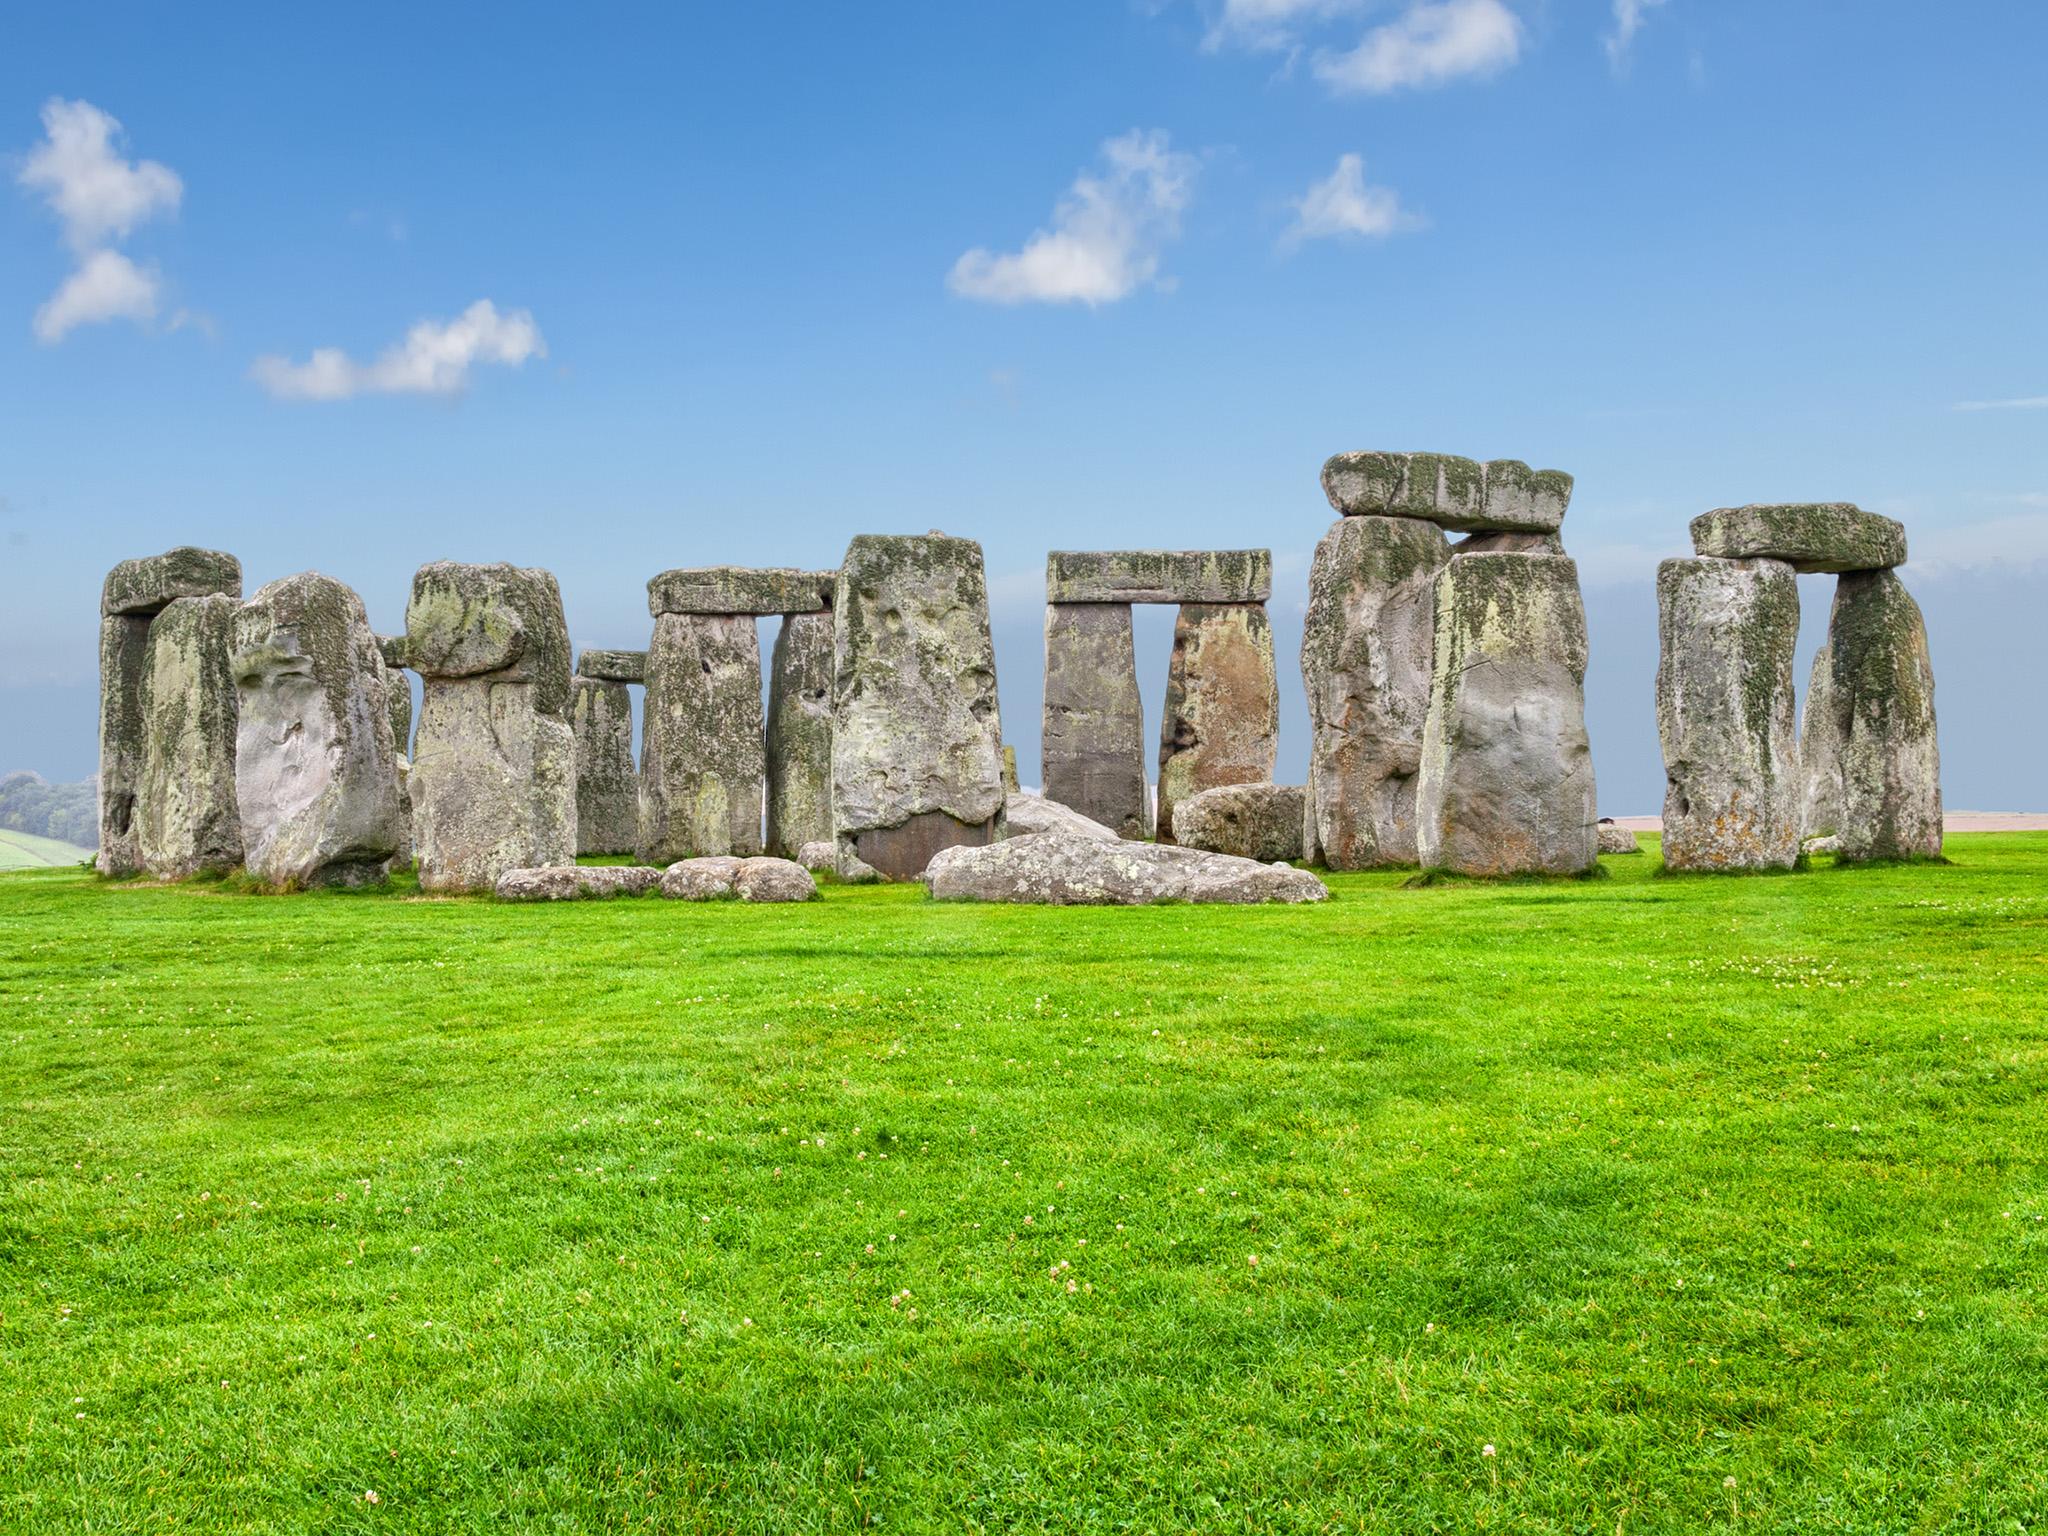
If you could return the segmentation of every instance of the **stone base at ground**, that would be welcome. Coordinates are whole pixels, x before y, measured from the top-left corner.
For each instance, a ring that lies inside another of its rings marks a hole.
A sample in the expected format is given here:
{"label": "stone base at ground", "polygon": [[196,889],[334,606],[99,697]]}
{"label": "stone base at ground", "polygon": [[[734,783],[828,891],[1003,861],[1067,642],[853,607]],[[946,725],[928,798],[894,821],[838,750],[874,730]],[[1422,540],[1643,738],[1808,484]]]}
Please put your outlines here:
{"label": "stone base at ground", "polygon": [[1634,831],[1604,819],[1597,824],[1598,851],[1603,854],[1637,854],[1641,852],[1640,844]]}
{"label": "stone base at ground", "polygon": [[767,819],[766,852],[788,858],[806,844],[832,838],[831,781],[832,692],[834,618],[830,611],[785,616],[772,649],[765,734]]}
{"label": "stone base at ground", "polygon": [[1044,834],[1015,838],[984,848],[947,850],[933,858],[926,879],[935,900],[1057,905],[1143,905],[1174,902],[1244,904],[1324,901],[1328,891],[1313,874],[1282,864],[1269,864],[1169,845]]}
{"label": "stone base at ground", "polygon": [[1831,674],[1824,698],[1832,717],[1826,731],[1839,744],[1840,806],[1835,832],[1842,860],[1900,859],[1939,856],[1942,844],[1942,809],[1932,670],[1923,618],[1917,605],[1893,571],[1845,573],[1838,581],[1827,638]]}
{"label": "stone base at ground", "polygon": [[1303,787],[1256,783],[1218,787],[1200,792],[1179,804],[1174,813],[1175,842],[1187,847],[1251,859],[1263,863],[1301,859],[1306,791]]}
{"label": "stone base at ground", "polygon": [[628,685],[580,674],[571,681],[569,720],[576,747],[577,852],[581,854],[614,855],[632,853],[638,844],[638,780],[632,753],[633,723]]}
{"label": "stone base at ground", "polygon": [[1142,839],[1150,833],[1150,800],[1146,778],[1144,717],[1136,673],[1131,607],[1126,603],[1049,603],[1045,623],[1045,663],[1040,766],[1046,795],[1127,838]]}
{"label": "stone base at ground", "polygon": [[1178,609],[1162,720],[1155,833],[1161,842],[1172,842],[1174,807],[1197,792],[1222,785],[1271,781],[1277,754],[1278,691],[1271,631],[1263,604],[1190,604]]}
{"label": "stone base at ground", "polygon": [[158,879],[182,879],[201,872],[225,872],[242,863],[243,844],[235,780],[237,701],[230,660],[237,600],[217,594],[175,599],[151,621],[139,697],[143,727],[141,765],[134,816],[141,864]]}
{"label": "stone base at ground", "polygon": [[812,900],[819,894],[811,874],[794,861],[772,857],[705,856],[674,862],[659,878],[659,893],[667,899],[695,901],[736,900],[759,903],[785,903]]}
{"label": "stone base at ground", "polygon": [[658,886],[663,876],[660,870],[644,866],[571,866],[511,870],[500,876],[494,888],[498,900],[528,902],[600,899],[642,895]]}
{"label": "stone base at ground", "polygon": [[765,738],[757,620],[750,616],[665,613],[656,618],[648,657],[639,785],[638,856],[645,863],[664,864],[693,855],[757,855],[762,845],[765,784]]}
{"label": "stone base at ground", "polygon": [[1005,813],[1008,836],[1012,838],[1049,833],[1111,841],[1117,840],[1119,835],[1116,831],[1045,795],[1016,790],[1007,796]]}

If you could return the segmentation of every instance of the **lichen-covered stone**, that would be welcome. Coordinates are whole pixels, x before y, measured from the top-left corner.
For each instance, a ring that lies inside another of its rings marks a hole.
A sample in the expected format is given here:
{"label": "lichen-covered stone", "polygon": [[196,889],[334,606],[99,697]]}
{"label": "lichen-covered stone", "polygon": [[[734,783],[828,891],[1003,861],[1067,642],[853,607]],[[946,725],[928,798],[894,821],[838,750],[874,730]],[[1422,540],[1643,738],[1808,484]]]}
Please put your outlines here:
{"label": "lichen-covered stone", "polygon": [[1211,603],[1264,603],[1271,595],[1271,555],[1268,549],[1183,551],[1053,551],[1047,558],[1047,601],[1053,604]]}
{"label": "lichen-covered stone", "polygon": [[581,676],[572,679],[568,718],[575,744],[577,827],[577,853],[613,855],[632,852],[637,847],[639,788],[633,760],[632,700],[627,684]]}
{"label": "lichen-covered stone", "polygon": [[1172,842],[1174,807],[1198,792],[1221,785],[1271,781],[1277,754],[1278,692],[1271,630],[1262,604],[1184,604],[1177,614],[1162,723],[1155,833],[1161,842]]}
{"label": "lichen-covered stone", "polygon": [[1827,729],[1838,744],[1841,781],[1839,815],[1834,829],[1838,857],[1846,861],[1939,856],[1942,843],[1942,807],[1931,660],[1921,611],[1894,571],[1847,572],[1838,579],[1827,639],[1831,671],[1824,702],[1831,717]]}
{"label": "lichen-covered stone", "polygon": [[604,899],[640,896],[659,887],[664,872],[647,866],[583,866],[565,865],[506,871],[497,881],[493,891],[499,900],[514,902],[543,902]]}
{"label": "lichen-covered stone", "polygon": [[1610,819],[1603,818],[1597,824],[1598,852],[1602,854],[1623,855],[1641,853],[1640,844],[1634,832],[1617,824]]}
{"label": "lichen-covered stone", "polygon": [[1800,717],[1799,756],[1801,774],[1800,819],[1803,845],[1823,836],[1831,838],[1841,822],[1843,742],[1838,733],[1839,715],[1832,698],[1833,670],[1831,649],[1823,642],[1814,655]]}
{"label": "lichen-covered stone", "polygon": [[642,862],[664,864],[693,856],[753,856],[761,851],[765,766],[761,668],[756,622],[749,616],[664,613],[656,619],[649,654],[643,720],[638,852]]}
{"label": "lichen-covered stone", "polygon": [[1449,558],[1444,534],[1432,524],[1410,519],[1360,515],[1339,520],[1320,541],[1311,566],[1301,656],[1311,735],[1301,857],[1340,871],[1417,862],[1416,781],[1429,696],[1436,574]]}
{"label": "lichen-covered stone", "polygon": [[551,572],[501,563],[482,565],[438,561],[421,567],[415,576],[407,614],[407,665],[424,677],[448,679],[488,675],[498,682],[527,682],[534,686],[535,708],[544,715],[560,718],[566,714],[571,673],[571,653],[559,588]]}
{"label": "lichen-covered stone", "polygon": [[409,676],[405,670],[385,662],[382,672],[386,709],[395,751],[401,756],[409,756],[414,712],[414,703]]}
{"label": "lichen-covered stone", "polygon": [[834,616],[829,611],[785,616],[771,653],[766,733],[767,828],[766,849],[772,855],[789,858],[806,844],[832,838],[831,779],[832,684],[834,660]]}
{"label": "lichen-covered stone", "polygon": [[1476,875],[1583,873],[1596,863],[1595,787],[1584,713],[1583,683],[1587,659],[1586,624],[1574,561],[1562,556],[1496,553],[1454,558],[1436,576],[1432,683],[1418,778],[1418,857],[1424,868]]}
{"label": "lichen-covered stone", "polygon": [[984,847],[954,847],[933,856],[926,881],[935,900],[1061,905],[1141,905],[1171,902],[1251,904],[1312,902],[1327,899],[1327,888],[1309,871],[1171,845],[1075,837],[1055,833],[1017,837]]}
{"label": "lichen-covered stone", "polygon": [[1332,506],[1344,516],[1377,515],[1418,518],[1455,530],[1554,533],[1561,527],[1573,486],[1572,476],[1556,470],[1534,470],[1519,460],[1477,461],[1452,454],[1370,452],[1342,453],[1327,460],[1322,472],[1322,485]]}
{"label": "lichen-covered stone", "polygon": [[1011,838],[1048,833],[1102,840],[1117,840],[1118,832],[1047,796],[1020,790],[1007,794],[1005,814],[1007,836]]}
{"label": "lichen-covered stone", "polygon": [[1001,780],[1006,796],[1015,794],[1019,791],[1018,766],[1016,748],[1006,742],[1001,749]]}
{"label": "lichen-covered stone", "polygon": [[1267,783],[1248,783],[1206,789],[1181,802],[1174,810],[1174,841],[1180,845],[1210,852],[1229,854],[1265,863],[1302,859],[1305,812],[1305,788]]}
{"label": "lichen-covered stone", "polygon": [[388,669],[401,670],[408,668],[407,649],[407,638],[403,633],[395,635],[378,636],[378,645],[380,654]]}
{"label": "lichen-covered stone", "polygon": [[1485,553],[1513,553],[1562,554],[1566,552],[1560,534],[1554,533],[1499,531],[1470,533],[1451,546],[1450,553],[1453,558],[1465,555]]}
{"label": "lichen-covered stone", "polygon": [[269,582],[234,615],[231,667],[239,703],[234,772],[246,866],[254,881],[279,889],[370,883],[384,878],[401,842],[397,752],[392,732],[390,679],[359,595],[340,582],[312,572]]}
{"label": "lichen-covered stone", "polygon": [[1699,555],[1733,559],[1764,558],[1785,562],[1801,573],[1830,573],[1893,568],[1906,562],[1906,541],[1903,526],[1893,519],[1866,512],[1849,503],[1824,504],[1761,504],[1713,510],[1696,517],[1690,525],[1694,548]]}
{"label": "lichen-covered stone", "polygon": [[776,568],[718,567],[670,570],[651,579],[648,585],[650,614],[657,618],[667,614],[764,616],[818,612],[829,608],[837,572]]}
{"label": "lichen-covered stone", "polygon": [[708,855],[683,859],[670,864],[662,874],[658,884],[659,894],[666,899],[697,901],[734,899],[735,883],[744,862],[741,858],[729,855]]}
{"label": "lichen-covered stone", "polygon": [[242,591],[242,576],[239,561],[231,554],[183,546],[156,556],[125,560],[111,568],[103,584],[102,615],[152,616],[178,598],[222,595],[240,599]]}
{"label": "lichen-covered stone", "polygon": [[644,683],[647,657],[646,651],[586,648],[579,654],[576,675],[600,681],[634,684]]}
{"label": "lichen-covered stone", "polygon": [[1141,840],[1150,834],[1150,807],[1144,751],[1144,718],[1136,671],[1131,607],[1123,603],[1052,603],[1046,609],[1040,773],[1046,795],[1126,837]]}
{"label": "lichen-covered stone", "polygon": [[229,595],[175,598],[151,620],[140,688],[143,751],[135,804],[136,842],[143,867],[158,879],[182,879],[198,873],[230,871],[242,861],[242,838],[235,786],[236,696],[229,660],[238,601]]}
{"label": "lichen-covered stone", "polygon": [[842,877],[849,869],[847,854],[891,879],[915,878],[941,846],[992,841],[1000,833],[1003,802],[1000,761],[1001,726],[982,552],[977,542],[934,534],[922,536],[857,535],[849,545],[833,604],[836,613],[832,795]]}
{"label": "lichen-covered stone", "polygon": [[796,861],[811,873],[829,872],[836,873],[837,863],[837,845],[829,840],[818,840],[803,844],[798,852]]}
{"label": "lichen-covered stone", "polygon": [[733,880],[733,893],[740,901],[754,903],[780,903],[809,901],[818,898],[817,886],[811,874],[796,862],[779,857],[759,856],[744,859]]}
{"label": "lichen-covered stone", "polygon": [[1666,559],[1658,569],[1660,663],[1656,680],[1657,714],[1667,779],[1662,821],[1664,863],[1669,869],[1713,871],[1791,868],[1799,853],[1799,788],[1793,665],[1799,625],[1797,582],[1792,567],[1777,560]]}

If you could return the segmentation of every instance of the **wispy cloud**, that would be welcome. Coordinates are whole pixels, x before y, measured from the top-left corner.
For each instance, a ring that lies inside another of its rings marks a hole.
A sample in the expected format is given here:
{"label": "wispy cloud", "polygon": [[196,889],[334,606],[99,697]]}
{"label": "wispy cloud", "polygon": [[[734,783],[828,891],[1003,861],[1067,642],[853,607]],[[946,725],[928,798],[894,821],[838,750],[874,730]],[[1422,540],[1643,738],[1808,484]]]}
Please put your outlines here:
{"label": "wispy cloud", "polygon": [[[1910,561],[1906,572],[1946,575],[1995,570],[2022,570],[2048,563],[2048,513],[2023,513],[1959,526],[1909,530]],[[2026,504],[2048,504],[2048,498],[2014,497]]]}
{"label": "wispy cloud", "polygon": [[1051,227],[1037,230],[1016,253],[998,254],[979,247],[962,254],[948,274],[948,287],[963,297],[991,303],[1079,303],[1095,306],[1120,300],[1158,278],[1163,247],[1178,236],[1181,215],[1191,198],[1197,165],[1193,156],[1173,150],[1166,132],[1134,130],[1102,144],[1102,170],[1081,173],[1055,208]]}
{"label": "wispy cloud", "polygon": [[1315,74],[1336,94],[1376,94],[1439,86],[1464,76],[1489,77],[1517,62],[1523,33],[1518,17],[1500,0],[1420,0],[1394,21],[1368,31],[1355,48],[1339,53],[1321,52],[1314,63]]}
{"label": "wispy cloud", "polygon": [[1329,239],[1376,240],[1425,227],[1427,220],[1403,207],[1396,191],[1365,183],[1364,161],[1356,152],[1341,155],[1331,175],[1312,184],[1303,195],[1292,201],[1296,218],[1281,239],[1282,249],[1291,249],[1308,240]]}
{"label": "wispy cloud", "polygon": [[332,401],[368,394],[454,395],[466,389],[471,368],[482,363],[518,367],[530,358],[547,356],[546,344],[529,311],[519,310],[501,315],[490,300],[479,300],[452,321],[421,320],[370,364],[358,363],[339,348],[318,348],[304,364],[274,354],[257,358],[250,374],[267,392],[280,399]]}
{"label": "wispy cloud", "polygon": [[35,313],[32,329],[40,341],[53,344],[78,325],[100,323],[121,317],[145,323],[157,315],[159,286],[156,274],[139,269],[128,257],[114,250],[97,250],[84,257],[77,269]]}
{"label": "wispy cloud", "polygon": [[1212,51],[1234,46],[1256,50],[1283,50],[1297,46],[1301,30],[1307,25],[1359,10],[1363,0],[1225,0],[1204,36],[1203,47]]}
{"label": "wispy cloud", "polygon": [[1952,406],[1952,410],[1973,412],[1980,411],[2009,410],[2048,409],[2048,395],[1958,402]]}
{"label": "wispy cloud", "polygon": [[1612,0],[1613,27],[1603,40],[1610,66],[1618,75],[1627,72],[1633,40],[1644,24],[1648,12],[1664,4],[1666,0]]}

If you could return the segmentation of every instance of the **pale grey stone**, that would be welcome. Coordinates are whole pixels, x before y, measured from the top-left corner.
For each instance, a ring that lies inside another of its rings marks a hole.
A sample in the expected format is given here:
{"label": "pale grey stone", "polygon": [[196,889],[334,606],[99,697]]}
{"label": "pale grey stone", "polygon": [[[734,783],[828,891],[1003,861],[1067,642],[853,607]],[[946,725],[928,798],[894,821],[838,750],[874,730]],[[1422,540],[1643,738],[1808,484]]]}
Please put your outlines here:
{"label": "pale grey stone", "polygon": [[586,866],[564,865],[506,871],[497,881],[493,890],[499,900],[518,902],[544,902],[642,896],[660,885],[664,872],[647,866]]}
{"label": "pale grey stone", "polygon": [[1432,686],[1418,778],[1418,857],[1424,868],[1478,875],[1582,873],[1596,864],[1595,785],[1584,715],[1583,683],[1587,658],[1585,617],[1574,562],[1562,556],[1497,553],[1454,558],[1436,577]]}
{"label": "pale grey stone", "polygon": [[111,569],[103,582],[102,616],[126,615],[149,618],[178,598],[222,595],[240,599],[242,592],[242,576],[239,561],[232,555],[183,545],[159,555],[122,561]]}
{"label": "pale grey stone", "polygon": [[1051,833],[1101,840],[1117,840],[1118,832],[1045,795],[1020,790],[1009,794],[1006,799],[1006,835],[1012,837]]}
{"label": "pale grey stone", "polygon": [[1046,609],[1041,748],[1041,774],[1046,795],[1127,837],[1141,840],[1150,834],[1150,805],[1144,756],[1144,717],[1136,672],[1131,607],[1121,603],[1052,603]]}
{"label": "pale grey stone", "polygon": [[1302,859],[1306,793],[1303,787],[1258,782],[1209,788],[1185,799],[1174,809],[1174,841],[1183,846],[1256,860],[1262,863]]}
{"label": "pale grey stone", "polygon": [[1617,824],[1610,819],[1603,818],[1597,823],[1598,853],[1619,855],[1639,854],[1641,850],[1640,844],[1634,832]]}
{"label": "pale grey stone", "polygon": [[1941,854],[1943,827],[1932,669],[1922,613],[1894,571],[1847,572],[1838,579],[1827,637],[1831,673],[1824,699],[1830,718],[1826,731],[1838,743],[1841,778],[1839,817],[1834,829],[1841,858],[1848,861],[1933,857]]}
{"label": "pale grey stone", "polygon": [[836,873],[837,863],[837,847],[831,840],[817,840],[803,844],[798,853],[797,862],[812,873],[829,872]]}
{"label": "pale grey stone", "polygon": [[1271,595],[1271,555],[1268,549],[1181,551],[1053,551],[1047,558],[1047,600],[1051,604],[1214,603],[1264,603]]}
{"label": "pale grey stone", "polygon": [[708,855],[683,859],[670,864],[661,876],[658,887],[660,896],[668,899],[698,901],[734,899],[735,885],[745,860],[731,855]]}
{"label": "pale grey stone", "polygon": [[777,857],[760,856],[744,859],[734,877],[732,888],[739,901],[759,903],[779,903],[809,901],[818,898],[817,886],[810,873],[795,861]]}
{"label": "pale grey stone", "polygon": [[1801,773],[1800,820],[1802,835],[1810,842],[1816,835],[1833,835],[1842,820],[1844,743],[1838,733],[1840,718],[1832,700],[1833,667],[1830,649],[1824,641],[1813,657],[1800,717],[1799,756]]}
{"label": "pale grey stone", "polygon": [[645,682],[647,655],[646,651],[585,648],[580,654],[577,663],[577,675],[599,681],[634,684]]}
{"label": "pale grey stone", "polygon": [[1271,630],[1262,604],[1184,604],[1177,613],[1162,722],[1155,832],[1161,842],[1172,842],[1174,806],[1200,791],[1226,784],[1271,781],[1277,754],[1278,692]]}
{"label": "pale grey stone", "polygon": [[1311,735],[1301,856],[1339,871],[1417,863],[1416,783],[1429,696],[1436,574],[1449,558],[1442,530],[1424,521],[1363,515],[1343,518],[1324,535],[1311,566],[1301,656]]}
{"label": "pale grey stone", "polygon": [[278,889],[373,883],[385,877],[402,841],[396,749],[392,731],[390,678],[359,595],[338,580],[305,572],[265,584],[235,614],[231,666],[239,704],[234,777],[248,873],[258,883]]}
{"label": "pale grey stone", "polygon": [[1465,555],[1485,553],[1517,553],[1562,554],[1566,552],[1560,535],[1556,533],[1491,531],[1468,534],[1451,546],[1450,553],[1453,558]]}
{"label": "pale grey stone", "polygon": [[820,612],[830,607],[837,572],[722,566],[666,571],[648,583],[650,614],[657,618],[667,614],[764,616]]}
{"label": "pale grey stone", "polygon": [[1801,573],[1832,573],[1892,568],[1906,562],[1906,541],[1903,526],[1894,520],[1862,510],[1850,503],[1822,504],[1760,504],[1714,510],[1697,516],[1690,525],[1694,548],[1699,555],[1733,559],[1764,558],[1783,561]]}
{"label": "pale grey stone", "polygon": [[409,756],[414,710],[414,704],[408,672],[385,661],[382,672],[386,711],[395,750],[400,756]]}
{"label": "pale grey stone", "polygon": [[951,847],[933,856],[926,875],[933,899],[1060,905],[1138,905],[1168,902],[1220,903],[1309,902],[1325,900],[1328,891],[1312,873],[1282,864],[1270,864],[1170,845],[1094,839],[1051,833],[1013,838],[987,847]]}
{"label": "pale grey stone", "polygon": [[575,744],[577,850],[579,854],[614,855],[633,852],[638,842],[639,788],[633,760],[632,700],[627,684],[580,675],[572,679],[568,718]]}
{"label": "pale grey stone", "polygon": [[571,654],[559,586],[548,571],[507,565],[432,562],[416,572],[407,612],[407,666],[427,678],[451,679],[488,676],[495,681],[532,683],[534,706],[541,714],[559,719],[566,715],[571,674]]}
{"label": "pale grey stone", "polygon": [[849,545],[833,605],[836,616],[832,789],[835,833],[845,877],[848,854],[889,879],[914,878],[940,846],[991,841],[1001,833],[1003,797],[1000,762],[1001,727],[982,553],[976,542],[934,534],[923,536],[858,535]]}
{"label": "pale grey stone", "polygon": [[638,853],[642,862],[664,864],[692,856],[756,855],[762,846],[765,757],[761,670],[757,626],[753,617],[665,613],[656,618],[649,656],[643,721]]}
{"label": "pale grey stone", "polygon": [[1534,470],[1519,460],[1480,461],[1438,453],[1391,453],[1378,451],[1338,454],[1326,462],[1322,472],[1323,487],[1332,507],[1346,516],[1381,515],[1419,518],[1453,530],[1557,533],[1566,514],[1573,485],[1572,476],[1556,470]]}
{"label": "pale grey stone", "polygon": [[766,728],[767,852],[785,858],[808,843],[832,838],[831,779],[832,684],[834,660],[834,615],[830,611],[785,616],[771,654]]}
{"label": "pale grey stone", "polygon": [[881,882],[884,878],[881,872],[865,862],[849,847],[839,847],[835,842],[835,872],[839,882],[847,884],[868,884]]}
{"label": "pale grey stone", "polygon": [[1656,679],[1657,714],[1667,780],[1662,820],[1664,864],[1672,870],[1724,871],[1791,868],[1798,857],[1800,780],[1795,715],[1794,655],[1800,626],[1797,581],[1791,566],[1777,560],[1667,559],[1658,568],[1660,662]]}
{"label": "pale grey stone", "polygon": [[242,862],[242,837],[235,788],[236,696],[229,660],[238,601],[229,595],[175,598],[151,620],[140,688],[143,746],[135,806],[137,845],[143,868],[158,879],[181,879],[203,872],[226,872]]}
{"label": "pale grey stone", "polygon": [[1830,854],[1839,854],[1841,847],[1840,837],[1833,835],[1817,835],[1802,838],[1802,852],[1809,854],[1825,853]]}

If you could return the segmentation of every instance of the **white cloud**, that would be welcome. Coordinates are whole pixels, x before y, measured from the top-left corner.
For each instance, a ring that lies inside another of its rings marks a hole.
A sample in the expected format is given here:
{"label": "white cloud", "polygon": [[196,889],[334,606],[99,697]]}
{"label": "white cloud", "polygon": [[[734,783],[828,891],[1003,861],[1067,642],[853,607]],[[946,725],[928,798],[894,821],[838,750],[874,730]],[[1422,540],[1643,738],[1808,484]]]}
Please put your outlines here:
{"label": "white cloud", "polygon": [[1501,0],[1418,0],[1397,20],[1370,30],[1356,47],[1347,52],[1317,55],[1315,74],[1336,93],[1384,94],[1406,88],[1429,88],[1463,76],[1486,76],[1512,65],[1520,55],[1521,23]]}
{"label": "white cloud", "polygon": [[998,255],[980,247],[964,253],[951,268],[947,286],[962,297],[993,303],[1082,303],[1092,306],[1118,301],[1157,278],[1162,248],[1179,234],[1179,217],[1190,199],[1197,166],[1193,156],[1171,150],[1166,132],[1133,130],[1102,145],[1103,173],[1082,172],[1056,207],[1051,228],[1037,230],[1018,252]]}
{"label": "white cloud", "polygon": [[529,311],[519,310],[501,315],[490,300],[479,300],[451,322],[420,321],[372,363],[359,364],[338,348],[318,348],[304,364],[274,354],[257,358],[250,374],[269,393],[281,399],[336,400],[373,393],[451,395],[466,389],[470,367],[483,363],[518,367],[530,358],[547,356],[546,345]]}
{"label": "white cloud", "polygon": [[2020,409],[2048,409],[2048,395],[2041,396],[1958,402],[1951,408],[1958,411],[1978,411]]}
{"label": "white cloud", "polygon": [[1302,196],[1292,202],[1297,218],[1282,237],[1282,247],[1292,247],[1309,240],[1329,238],[1378,239],[1424,227],[1426,220],[1402,207],[1397,193],[1390,188],[1368,185],[1364,179],[1364,163],[1359,153],[1342,154],[1330,176],[1312,184]]}
{"label": "white cloud", "polygon": [[1360,9],[1361,0],[1225,0],[1220,11],[1216,13],[1203,40],[1204,48],[1212,51],[1232,45],[1263,51],[1294,47],[1299,29],[1304,25]]}
{"label": "white cloud", "polygon": [[1664,4],[1666,0],[1612,0],[1613,29],[1603,40],[1611,68],[1618,73],[1626,70],[1633,39],[1644,23],[1647,12]]}
{"label": "white cloud", "polygon": [[174,212],[181,203],[182,180],[166,166],[154,161],[127,162],[115,150],[122,128],[117,120],[88,102],[51,99],[41,111],[46,138],[30,152],[18,176],[20,184],[39,193],[63,223],[67,241],[81,256],[124,236],[160,211]]}
{"label": "white cloud", "polygon": [[108,249],[91,252],[51,298],[36,311],[33,324],[36,337],[45,344],[57,342],[74,326],[124,318],[145,322],[155,317],[160,288],[155,274],[141,270],[123,254]]}

